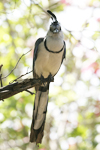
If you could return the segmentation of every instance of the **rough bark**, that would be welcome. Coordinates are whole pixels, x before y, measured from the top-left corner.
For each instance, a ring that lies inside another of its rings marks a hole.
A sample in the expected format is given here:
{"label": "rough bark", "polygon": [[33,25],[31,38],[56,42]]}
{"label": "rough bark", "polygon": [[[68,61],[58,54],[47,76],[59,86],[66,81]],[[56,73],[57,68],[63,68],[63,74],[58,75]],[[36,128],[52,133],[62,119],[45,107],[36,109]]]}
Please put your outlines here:
{"label": "rough bark", "polygon": [[33,79],[29,78],[31,79],[24,79],[20,81],[15,82],[8,85],[0,88],[0,100],[2,100],[6,98],[8,98],[18,93],[25,91],[29,92],[28,89],[34,87],[41,85],[41,80],[39,79]]}

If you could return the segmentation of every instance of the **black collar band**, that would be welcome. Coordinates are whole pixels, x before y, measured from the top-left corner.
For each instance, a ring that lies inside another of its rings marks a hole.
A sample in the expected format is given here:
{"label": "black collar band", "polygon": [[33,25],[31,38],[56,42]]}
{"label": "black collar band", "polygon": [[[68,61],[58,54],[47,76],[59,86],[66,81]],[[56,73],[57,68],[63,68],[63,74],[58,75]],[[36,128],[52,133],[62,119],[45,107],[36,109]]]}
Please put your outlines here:
{"label": "black collar band", "polygon": [[45,38],[44,45],[46,50],[52,53],[59,53],[64,49],[65,43],[64,41],[64,44],[61,50],[57,51],[55,51],[49,50],[46,44],[46,40]]}

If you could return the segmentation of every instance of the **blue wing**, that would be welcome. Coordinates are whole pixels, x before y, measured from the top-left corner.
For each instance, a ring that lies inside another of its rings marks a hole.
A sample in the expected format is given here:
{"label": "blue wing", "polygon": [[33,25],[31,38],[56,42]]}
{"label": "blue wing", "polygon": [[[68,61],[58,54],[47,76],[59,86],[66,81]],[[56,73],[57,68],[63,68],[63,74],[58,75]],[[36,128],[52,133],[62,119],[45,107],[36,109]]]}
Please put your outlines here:
{"label": "blue wing", "polygon": [[39,38],[35,43],[34,53],[33,60],[33,71],[34,73],[34,69],[36,58],[37,60],[38,47],[40,43],[45,39],[43,38]]}
{"label": "blue wing", "polygon": [[64,40],[64,51],[61,64],[62,64],[63,60],[66,56],[66,44]]}
{"label": "blue wing", "polygon": [[63,60],[66,56],[66,44],[64,40],[64,49]]}
{"label": "blue wing", "polygon": [[[63,60],[66,56],[66,44],[64,40],[64,50],[62,58],[61,65],[63,62]],[[54,77],[56,75],[59,70],[55,73]],[[61,66],[60,65],[60,67],[61,67]],[[60,68],[59,67],[59,69],[60,69]]]}

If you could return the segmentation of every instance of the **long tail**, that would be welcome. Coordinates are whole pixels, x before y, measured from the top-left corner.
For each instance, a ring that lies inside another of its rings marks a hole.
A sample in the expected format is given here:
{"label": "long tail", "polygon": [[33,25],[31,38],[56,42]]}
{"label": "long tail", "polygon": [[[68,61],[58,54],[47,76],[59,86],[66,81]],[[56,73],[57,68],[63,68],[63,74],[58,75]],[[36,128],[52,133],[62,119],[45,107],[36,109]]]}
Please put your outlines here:
{"label": "long tail", "polygon": [[47,89],[47,85],[46,87],[41,86],[38,91],[36,91],[35,101],[34,104],[33,115],[31,127],[30,142],[36,142],[36,144],[41,143],[44,133],[44,129],[46,117],[47,108],[48,100],[49,84]]}

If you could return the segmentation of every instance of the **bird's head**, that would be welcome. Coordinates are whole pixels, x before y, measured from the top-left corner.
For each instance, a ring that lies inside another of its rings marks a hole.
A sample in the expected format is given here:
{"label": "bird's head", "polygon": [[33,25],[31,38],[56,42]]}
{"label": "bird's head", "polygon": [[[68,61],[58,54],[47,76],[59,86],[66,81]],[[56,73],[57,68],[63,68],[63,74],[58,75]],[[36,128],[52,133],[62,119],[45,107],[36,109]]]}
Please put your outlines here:
{"label": "bird's head", "polygon": [[59,33],[61,31],[61,27],[59,23],[57,22],[53,22],[50,26],[50,31],[55,34]]}
{"label": "bird's head", "polygon": [[56,34],[60,32],[61,31],[61,27],[58,21],[57,20],[56,16],[49,10],[46,11],[50,14],[53,21],[50,26],[50,31],[54,34]]}

